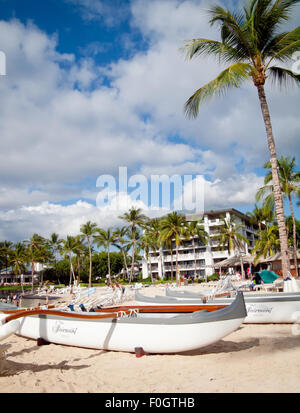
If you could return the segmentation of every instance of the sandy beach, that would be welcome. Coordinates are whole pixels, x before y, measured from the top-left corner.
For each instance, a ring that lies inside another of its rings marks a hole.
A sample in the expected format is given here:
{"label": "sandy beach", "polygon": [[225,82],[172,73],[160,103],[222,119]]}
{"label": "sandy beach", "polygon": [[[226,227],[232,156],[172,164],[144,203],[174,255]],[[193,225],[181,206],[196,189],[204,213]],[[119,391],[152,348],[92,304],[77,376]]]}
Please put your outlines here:
{"label": "sandy beach", "polygon": [[[77,348],[53,344],[38,346],[35,341],[13,335],[0,342],[1,346],[8,344],[6,356],[0,372],[0,393],[241,393],[299,393],[300,387],[300,331],[297,335],[290,324],[249,325],[243,324],[239,329],[215,344],[196,350],[184,353],[168,355],[148,355],[138,358],[134,354]],[[163,294],[163,290],[156,287],[150,287],[142,290],[145,295]],[[195,292],[200,287],[196,286],[192,288]]]}

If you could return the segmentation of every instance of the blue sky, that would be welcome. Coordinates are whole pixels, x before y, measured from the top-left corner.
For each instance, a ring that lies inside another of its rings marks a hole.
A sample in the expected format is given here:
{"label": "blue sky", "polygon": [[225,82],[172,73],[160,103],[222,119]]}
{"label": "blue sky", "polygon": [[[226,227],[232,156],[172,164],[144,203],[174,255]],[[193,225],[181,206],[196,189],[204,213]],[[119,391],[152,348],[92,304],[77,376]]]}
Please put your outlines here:
{"label": "blue sky", "polygon": [[[0,91],[4,103],[0,115],[1,140],[0,153],[1,180],[0,185],[0,239],[24,239],[36,232],[46,236],[55,231],[64,236],[78,232],[80,225],[90,219],[104,227],[119,225],[120,211],[113,211],[112,205],[100,209],[96,207],[97,178],[105,173],[118,177],[119,166],[127,166],[129,175],[139,174],[148,178],[153,174],[205,176],[205,210],[233,207],[245,212],[253,209],[255,192],[263,183],[263,165],[268,159],[266,137],[255,88],[248,84],[203,107],[197,120],[187,120],[183,113],[183,104],[193,92],[220,72],[220,66],[212,59],[187,62],[179,49],[186,40],[196,37],[219,38],[216,29],[209,27],[205,10],[211,3],[207,0],[63,0],[0,0],[1,8],[0,31],[0,50],[5,51],[7,62],[7,76],[0,77]],[[299,160],[299,90],[293,89],[283,92],[269,85],[267,90],[278,154],[294,156]],[[300,6],[297,6],[289,27],[293,27],[299,22]],[[224,1],[225,6],[237,6],[242,2]],[[147,212],[148,205],[139,204]],[[300,216],[295,203],[296,215]]]}

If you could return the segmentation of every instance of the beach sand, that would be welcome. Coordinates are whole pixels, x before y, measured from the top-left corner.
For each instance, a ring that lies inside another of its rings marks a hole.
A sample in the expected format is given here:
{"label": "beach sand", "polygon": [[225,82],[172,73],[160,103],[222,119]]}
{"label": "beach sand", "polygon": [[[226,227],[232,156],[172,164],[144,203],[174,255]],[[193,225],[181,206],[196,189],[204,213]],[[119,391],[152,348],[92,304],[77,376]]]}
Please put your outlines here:
{"label": "beach sand", "polygon": [[[165,355],[146,355],[137,359],[136,354],[78,348],[52,344],[37,346],[36,341],[12,335],[1,342],[0,346],[9,345],[0,373],[0,393],[241,393],[300,393],[300,328],[298,333],[289,324],[249,325],[243,324],[238,330],[216,343],[200,349],[184,353]],[[163,290],[156,287],[150,287],[141,291],[146,295],[163,294]]]}

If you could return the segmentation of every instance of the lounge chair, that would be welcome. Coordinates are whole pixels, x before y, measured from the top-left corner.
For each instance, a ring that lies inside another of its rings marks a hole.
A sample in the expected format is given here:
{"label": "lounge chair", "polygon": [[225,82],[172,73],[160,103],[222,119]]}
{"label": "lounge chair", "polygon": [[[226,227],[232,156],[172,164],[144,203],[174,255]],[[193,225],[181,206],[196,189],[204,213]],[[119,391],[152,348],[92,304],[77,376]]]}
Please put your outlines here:
{"label": "lounge chair", "polygon": [[283,288],[283,280],[279,278],[274,281],[275,282],[269,283],[265,283],[258,285],[254,287],[255,290],[259,290],[267,292],[269,291],[278,292]]}

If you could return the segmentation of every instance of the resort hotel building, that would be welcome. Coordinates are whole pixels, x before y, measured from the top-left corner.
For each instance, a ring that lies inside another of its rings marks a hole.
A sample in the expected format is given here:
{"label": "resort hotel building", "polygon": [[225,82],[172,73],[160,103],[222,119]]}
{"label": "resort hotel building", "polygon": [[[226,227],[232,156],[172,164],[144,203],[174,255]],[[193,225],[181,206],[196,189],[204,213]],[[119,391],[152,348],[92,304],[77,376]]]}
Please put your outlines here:
{"label": "resort hotel building", "polygon": [[[237,254],[237,251],[233,251],[230,256],[226,248],[221,249],[218,241],[211,238],[218,236],[220,226],[224,225],[223,217],[229,222],[230,218],[234,216],[235,222],[244,225],[240,232],[248,240],[250,244],[244,243],[244,249],[243,254],[249,254],[253,248],[257,237],[256,232],[258,228],[250,223],[249,217],[236,209],[230,208],[231,209],[213,210],[204,211],[204,214],[189,214],[185,215],[187,221],[201,220],[201,224],[208,235],[207,245],[200,241],[197,237],[184,240],[178,248],[178,268],[180,273],[180,277],[187,277],[204,278],[211,275],[215,272],[214,265],[223,260]],[[144,256],[142,266],[143,278],[147,278],[151,275],[156,278],[170,278],[171,272],[171,260],[173,255],[173,275],[175,278],[176,272],[176,254],[175,241],[173,241],[172,250],[172,256],[169,248],[164,247],[156,251],[150,251],[148,262]]]}

